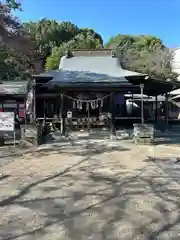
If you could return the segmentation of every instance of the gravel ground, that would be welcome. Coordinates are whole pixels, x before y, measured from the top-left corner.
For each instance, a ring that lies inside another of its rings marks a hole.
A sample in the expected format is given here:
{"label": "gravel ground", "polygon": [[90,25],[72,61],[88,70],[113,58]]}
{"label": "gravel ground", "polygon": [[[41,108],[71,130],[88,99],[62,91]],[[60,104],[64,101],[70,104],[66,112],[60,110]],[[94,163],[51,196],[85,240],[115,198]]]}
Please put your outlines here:
{"label": "gravel ground", "polygon": [[[179,154],[178,150],[156,146],[152,147],[144,146],[138,147],[128,143],[124,143],[120,142],[121,146],[112,143],[112,145],[100,142],[92,143],[80,143],[76,145],[67,145],[55,147],[51,150],[47,147],[38,151],[33,151],[30,153],[16,155],[14,158],[5,156],[0,159],[1,163],[0,190],[0,240],[72,240],[89,240],[87,239],[104,240],[109,239],[118,240],[171,239],[180,239],[180,183],[178,180],[178,169],[175,174],[168,164],[172,165],[175,164],[176,158]],[[152,159],[148,158],[149,155]]]}

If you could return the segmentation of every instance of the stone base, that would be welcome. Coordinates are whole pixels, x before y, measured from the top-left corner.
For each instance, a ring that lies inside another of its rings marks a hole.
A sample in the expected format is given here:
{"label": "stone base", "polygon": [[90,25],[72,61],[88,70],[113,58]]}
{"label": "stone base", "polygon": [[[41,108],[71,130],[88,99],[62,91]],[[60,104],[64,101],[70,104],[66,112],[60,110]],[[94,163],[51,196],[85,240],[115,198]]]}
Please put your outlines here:
{"label": "stone base", "polygon": [[28,147],[37,146],[41,144],[42,142],[41,130],[40,125],[30,124],[28,125],[22,125],[21,128],[21,133],[20,146],[23,147]]}
{"label": "stone base", "polygon": [[133,135],[133,129],[124,129],[120,130],[116,130],[116,136],[117,140],[125,140],[132,139]]}
{"label": "stone base", "polygon": [[150,124],[133,124],[134,128],[134,136],[136,137],[140,137],[144,138],[142,137],[146,138],[144,137],[152,138],[154,137],[154,133],[155,129],[154,130],[154,125]]}
{"label": "stone base", "polygon": [[21,139],[19,143],[19,146],[22,148],[31,148],[37,146],[37,144],[33,142],[29,141],[29,139],[27,140]]}
{"label": "stone base", "polygon": [[154,125],[148,124],[134,124],[134,135],[133,133],[134,137],[133,140],[135,144],[154,144]]}
{"label": "stone base", "polygon": [[147,145],[152,145],[153,144],[154,145],[155,144],[155,140],[151,138],[133,138],[133,142],[136,144]]}
{"label": "stone base", "polygon": [[110,136],[110,140],[117,140],[117,139],[116,135],[111,134]]}

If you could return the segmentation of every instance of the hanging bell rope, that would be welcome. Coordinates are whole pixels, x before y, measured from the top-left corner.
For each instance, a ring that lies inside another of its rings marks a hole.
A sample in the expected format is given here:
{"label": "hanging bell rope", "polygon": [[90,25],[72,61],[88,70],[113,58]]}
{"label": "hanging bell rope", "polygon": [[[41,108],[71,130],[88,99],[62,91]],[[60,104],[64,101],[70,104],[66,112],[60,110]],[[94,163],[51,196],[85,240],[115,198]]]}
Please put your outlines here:
{"label": "hanging bell rope", "polygon": [[90,100],[86,100],[82,99],[74,98],[65,94],[63,95],[69,99],[71,99],[73,101],[84,103],[89,103],[99,101],[101,101],[107,98],[113,94],[114,93],[109,93],[111,94],[108,94],[102,97],[103,98],[98,98]]}

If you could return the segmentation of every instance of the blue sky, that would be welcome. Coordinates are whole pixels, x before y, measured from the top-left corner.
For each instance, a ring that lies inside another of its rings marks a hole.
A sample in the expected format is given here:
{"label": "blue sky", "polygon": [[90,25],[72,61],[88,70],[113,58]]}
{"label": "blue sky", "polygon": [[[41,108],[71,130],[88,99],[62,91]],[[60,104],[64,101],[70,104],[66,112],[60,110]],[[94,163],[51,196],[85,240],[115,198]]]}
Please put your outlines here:
{"label": "blue sky", "polygon": [[22,4],[23,12],[16,13],[22,21],[34,20],[38,20],[42,18],[54,19],[60,21],[69,20],[81,27],[85,27],[92,28],[96,31],[101,34],[105,42],[113,35],[122,34],[148,34],[157,36],[162,39],[167,46],[172,47],[176,47],[180,46],[180,0],[103,0],[55,0],[21,0]]}

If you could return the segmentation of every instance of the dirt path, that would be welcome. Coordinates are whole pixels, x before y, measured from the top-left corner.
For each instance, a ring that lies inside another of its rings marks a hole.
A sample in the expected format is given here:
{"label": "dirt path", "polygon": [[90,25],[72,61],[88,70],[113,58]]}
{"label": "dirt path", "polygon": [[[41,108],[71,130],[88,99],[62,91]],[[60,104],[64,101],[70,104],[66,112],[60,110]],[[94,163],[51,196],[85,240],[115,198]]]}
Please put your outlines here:
{"label": "dirt path", "polygon": [[92,239],[100,240],[111,239],[115,240],[119,239],[123,240],[136,239],[180,239],[180,215],[179,211],[180,207],[180,186],[174,177],[163,170],[157,161],[151,161],[146,158],[149,156],[169,159],[179,155],[179,151],[156,147],[137,147],[129,145],[125,145],[120,147],[103,147],[96,144],[80,150],[79,146],[73,146],[74,151],[60,151],[46,152],[38,154],[26,154],[11,161],[7,164],[1,167],[0,186],[0,240],[30,240],[34,239],[39,240],[81,240]]}

